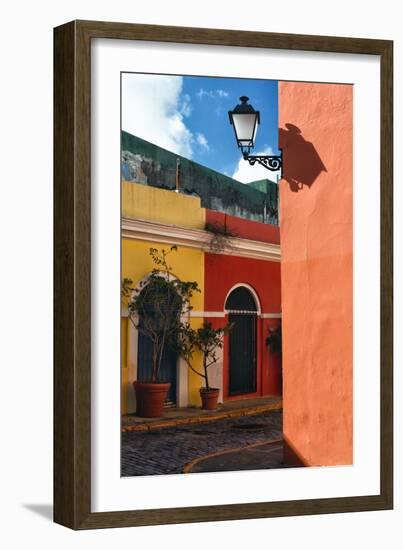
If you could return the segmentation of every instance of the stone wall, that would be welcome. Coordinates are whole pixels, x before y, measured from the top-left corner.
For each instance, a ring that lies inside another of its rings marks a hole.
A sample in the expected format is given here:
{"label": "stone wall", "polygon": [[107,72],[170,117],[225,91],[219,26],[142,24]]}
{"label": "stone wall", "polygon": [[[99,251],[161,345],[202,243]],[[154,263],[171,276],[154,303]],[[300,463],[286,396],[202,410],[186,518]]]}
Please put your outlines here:
{"label": "stone wall", "polygon": [[200,197],[202,207],[223,212],[228,214],[274,225],[278,225],[277,204],[278,188],[277,184],[268,180],[260,180],[258,187],[254,186],[255,181],[250,184],[244,184],[234,179],[150,143],[126,132],[122,132],[122,176],[125,181],[134,182],[169,190],[176,190],[178,177],[179,192]]}

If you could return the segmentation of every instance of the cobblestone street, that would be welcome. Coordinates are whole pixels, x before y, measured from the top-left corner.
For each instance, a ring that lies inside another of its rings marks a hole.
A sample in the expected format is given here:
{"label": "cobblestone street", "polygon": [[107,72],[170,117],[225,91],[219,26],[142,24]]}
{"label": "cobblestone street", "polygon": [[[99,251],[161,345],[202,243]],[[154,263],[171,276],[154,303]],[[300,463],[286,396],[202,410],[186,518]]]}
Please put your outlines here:
{"label": "cobblestone street", "polygon": [[[282,467],[281,460],[282,416],[281,411],[270,411],[253,416],[243,416],[236,418],[228,418],[209,423],[160,429],[143,432],[130,432],[122,433],[122,476],[138,476],[158,474],[176,474],[185,471],[210,471],[273,468]],[[253,445],[257,448],[252,452],[242,451],[242,448]],[[234,450],[226,456],[226,451]],[[272,440],[276,443],[268,444]],[[191,463],[195,463],[194,469]]]}

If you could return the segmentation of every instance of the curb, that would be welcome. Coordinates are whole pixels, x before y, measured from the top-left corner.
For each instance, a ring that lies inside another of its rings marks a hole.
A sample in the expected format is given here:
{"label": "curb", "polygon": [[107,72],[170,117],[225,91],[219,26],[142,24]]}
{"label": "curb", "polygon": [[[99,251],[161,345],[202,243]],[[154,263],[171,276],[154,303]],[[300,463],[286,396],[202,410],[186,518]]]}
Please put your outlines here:
{"label": "curb", "polygon": [[182,470],[182,473],[191,473],[192,468],[198,463],[210,458],[223,455],[246,450],[260,446],[266,445],[272,443],[278,443],[283,441],[283,438],[277,438],[275,439],[271,439],[260,442],[247,445],[235,448],[210,453],[201,457],[196,458],[190,462],[186,464]]}
{"label": "curb", "polygon": [[227,418],[232,418],[244,416],[250,416],[274,410],[282,410],[282,400],[280,402],[235,410],[219,412],[213,415],[203,415],[192,417],[187,417],[175,419],[150,422],[144,422],[144,423],[131,426],[126,426],[121,429],[122,433],[137,431],[150,431],[158,429],[170,428],[182,425],[197,424],[205,423],[219,420]]}

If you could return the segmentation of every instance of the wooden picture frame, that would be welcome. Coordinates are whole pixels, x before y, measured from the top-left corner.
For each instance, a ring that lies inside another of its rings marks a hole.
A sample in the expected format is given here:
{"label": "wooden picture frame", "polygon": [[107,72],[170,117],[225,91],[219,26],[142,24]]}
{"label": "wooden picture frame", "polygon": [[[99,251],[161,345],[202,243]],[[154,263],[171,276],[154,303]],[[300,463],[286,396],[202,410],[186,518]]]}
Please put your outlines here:
{"label": "wooden picture frame", "polygon": [[[72,21],[54,30],[54,317],[54,521],[73,529],[102,528],[286,516],[391,509],[393,505],[392,335],[392,304],[393,148],[393,42],[383,40],[283,34],[86,21]],[[381,70],[381,159],[381,281],[381,355],[380,360],[381,382],[381,452],[380,491],[378,495],[272,502],[161,509],[116,511],[92,513],[90,500],[91,460],[90,368],[91,346],[91,263],[90,232],[91,210],[90,175],[90,128],[91,40],[95,38],[104,38],[261,48],[362,54],[380,56]]]}

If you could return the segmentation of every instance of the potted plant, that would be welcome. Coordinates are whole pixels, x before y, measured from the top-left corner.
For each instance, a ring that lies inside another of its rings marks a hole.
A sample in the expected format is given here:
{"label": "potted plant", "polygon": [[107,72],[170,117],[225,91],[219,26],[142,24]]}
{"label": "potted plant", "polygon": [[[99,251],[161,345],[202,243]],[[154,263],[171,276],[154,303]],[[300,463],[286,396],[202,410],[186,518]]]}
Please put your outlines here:
{"label": "potted plant", "polygon": [[271,359],[271,374],[270,378],[271,380],[270,384],[271,392],[276,395],[282,395],[282,332],[281,325],[276,328],[269,328],[266,340],[266,346],[270,349]]}
{"label": "potted plant", "polygon": [[[182,324],[178,337],[179,352],[185,360],[190,369],[199,376],[204,379],[204,387],[200,388],[200,393],[203,409],[212,410],[216,409],[218,404],[219,388],[210,387],[209,380],[209,368],[213,365],[217,363],[217,351],[223,347],[224,335],[228,333],[232,328],[232,324],[228,324],[222,328],[214,328],[211,322],[205,320],[203,324],[199,329],[192,329],[189,324]],[[202,358],[203,372],[198,371],[192,364],[193,356],[196,351],[201,352]]]}
{"label": "potted plant", "polygon": [[282,351],[282,335],[281,326],[275,328],[269,328],[269,332],[266,341],[266,345],[270,348],[272,353],[275,354],[281,355]]}
{"label": "potted plant", "polygon": [[159,379],[161,363],[166,346],[173,346],[177,339],[177,335],[181,325],[181,315],[191,308],[190,299],[195,291],[199,291],[197,283],[192,281],[184,282],[175,276],[168,262],[168,255],[177,251],[177,246],[172,246],[167,252],[164,248],[160,251],[155,248],[150,248],[149,252],[155,266],[148,278],[137,287],[133,287],[133,281],[129,279],[123,279],[122,292],[127,305],[129,319],[138,331],[150,339],[152,346],[150,375],[148,379],[134,381],[134,387],[136,394],[136,413],[143,417],[157,417],[162,416],[164,403],[171,383]]}

